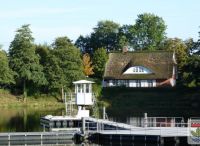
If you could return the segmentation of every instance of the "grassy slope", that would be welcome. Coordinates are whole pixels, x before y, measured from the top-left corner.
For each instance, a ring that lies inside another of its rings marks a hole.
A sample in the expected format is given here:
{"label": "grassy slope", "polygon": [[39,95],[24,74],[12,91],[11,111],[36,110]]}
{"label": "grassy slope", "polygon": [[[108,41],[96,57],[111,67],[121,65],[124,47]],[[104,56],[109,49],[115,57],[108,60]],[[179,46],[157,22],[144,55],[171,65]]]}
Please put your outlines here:
{"label": "grassy slope", "polygon": [[187,117],[194,116],[200,116],[199,114],[200,104],[200,89],[178,88],[162,88],[144,89],[122,88],[106,88],[108,89],[103,89],[102,96],[103,94],[103,100],[107,101],[109,104],[108,112],[113,115],[116,116],[142,116],[142,113],[146,112],[151,116],[183,116]]}
{"label": "grassy slope", "polygon": [[0,89],[0,107],[10,108],[11,107],[24,107],[22,106],[27,107],[27,106],[30,107],[52,107],[50,108],[64,107],[64,104],[60,102],[58,102],[56,98],[52,97],[43,96],[38,98],[34,97],[28,97],[25,103],[23,100],[23,99],[18,96],[12,95],[9,91]]}

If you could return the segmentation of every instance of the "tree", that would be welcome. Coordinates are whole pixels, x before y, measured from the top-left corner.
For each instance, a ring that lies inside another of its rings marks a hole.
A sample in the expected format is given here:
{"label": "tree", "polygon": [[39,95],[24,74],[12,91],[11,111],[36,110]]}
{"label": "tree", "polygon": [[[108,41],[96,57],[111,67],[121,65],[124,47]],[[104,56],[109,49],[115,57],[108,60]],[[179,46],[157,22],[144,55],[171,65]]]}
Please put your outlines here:
{"label": "tree", "polygon": [[70,40],[66,37],[58,37],[53,44],[53,50],[50,51],[50,53],[47,58],[48,60],[47,65],[46,63],[45,71],[47,75],[47,79],[49,83],[49,85],[48,85],[50,90],[59,91],[60,89],[62,98],[63,100],[64,95],[64,89],[71,87],[73,81],[80,79],[83,77],[83,71],[82,62],[80,54],[80,50],[73,45]]}
{"label": "tree", "polygon": [[35,50],[37,55],[39,55],[40,64],[44,67],[47,62],[48,62],[47,57],[51,49],[51,47],[46,44],[41,45],[40,43],[39,45],[34,46],[37,48]]}
{"label": "tree", "polygon": [[4,87],[10,85],[10,84],[14,84],[15,83],[14,80],[14,73],[9,67],[8,58],[6,54],[6,52],[0,50],[0,87]]}
{"label": "tree", "polygon": [[24,25],[16,31],[16,34],[13,41],[11,43],[9,50],[10,63],[9,63],[12,70],[15,71],[16,75],[16,76],[15,80],[19,83],[17,84],[23,84],[23,89],[24,99],[26,99],[27,95],[27,85],[28,83],[32,83],[37,86],[46,84],[46,80],[44,75],[42,66],[39,63],[39,59],[38,55],[36,55],[35,51],[35,47],[33,43],[34,39],[31,34],[32,33],[29,27],[29,25]]}
{"label": "tree", "polygon": [[108,54],[107,56],[106,51],[104,48],[99,48],[101,49],[97,49],[94,54],[93,58],[94,70],[95,76],[99,78],[102,78],[104,71],[106,62],[108,58]]}
{"label": "tree", "polygon": [[180,39],[178,38],[170,38],[166,40],[165,40],[161,46],[160,50],[161,49],[169,51],[175,52],[176,56],[179,69],[181,69],[187,61],[188,55],[189,55],[188,53],[188,49],[187,45]]}
{"label": "tree", "polygon": [[118,38],[118,34],[120,26],[120,25],[112,21],[105,20],[107,21],[99,21],[97,25],[98,26],[94,28],[94,32],[91,35],[91,46],[94,50],[94,51],[99,48],[104,48],[108,51],[119,49],[117,48]]}
{"label": "tree", "polygon": [[132,26],[133,27],[129,30],[132,35],[132,38],[130,43],[133,45],[134,49],[139,50],[156,50],[157,48],[165,38],[166,36],[165,32],[166,28],[166,26],[164,20],[160,17],[157,16],[153,14],[147,13],[143,13],[145,14],[140,14],[136,20],[136,24]]}
{"label": "tree", "polygon": [[194,53],[195,51],[195,43],[193,39],[191,38],[188,39],[184,41],[184,42],[187,47],[188,53],[190,55]]}
{"label": "tree", "polygon": [[90,55],[87,53],[83,55],[83,69],[84,67],[83,71],[84,73],[88,78],[89,75],[93,75],[94,74],[93,70],[94,66],[92,64],[92,60],[91,62]]}
{"label": "tree", "polygon": [[199,37],[198,41],[194,43],[193,52],[195,54],[200,55],[200,31],[199,33]]}
{"label": "tree", "polygon": [[118,39],[118,50],[120,50],[124,47],[126,46],[130,46],[131,47],[130,45],[131,39],[133,35],[132,33],[131,35],[130,29],[134,26],[130,25],[123,25],[123,26],[119,28]]}
{"label": "tree", "polygon": [[83,37],[85,36],[80,35],[76,41],[75,44],[76,47],[80,48],[81,52],[84,53],[92,54],[93,53],[93,49],[91,47],[90,41],[90,37],[89,36]]}
{"label": "tree", "polygon": [[187,62],[188,63],[184,65],[183,70],[185,72],[181,73],[183,74],[182,76],[182,80],[184,84],[185,85],[189,87],[195,87],[199,86],[200,88],[200,56],[198,55],[192,55],[188,58]]}

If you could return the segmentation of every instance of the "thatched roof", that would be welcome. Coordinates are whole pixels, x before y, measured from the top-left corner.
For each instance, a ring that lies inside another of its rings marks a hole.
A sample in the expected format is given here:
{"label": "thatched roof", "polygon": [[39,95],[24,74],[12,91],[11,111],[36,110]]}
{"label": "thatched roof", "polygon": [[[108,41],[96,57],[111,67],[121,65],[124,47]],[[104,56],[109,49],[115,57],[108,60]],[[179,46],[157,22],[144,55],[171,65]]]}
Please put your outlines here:
{"label": "thatched roof", "polygon": [[[155,51],[153,52],[136,52],[116,53],[111,53],[109,54],[109,58],[106,64],[106,66],[104,74],[104,79],[167,79],[171,77],[172,77],[173,68],[173,64],[176,64],[173,60],[173,52],[159,51]],[[123,74],[128,68],[134,66],[142,66],[151,70],[153,72],[150,74]]]}

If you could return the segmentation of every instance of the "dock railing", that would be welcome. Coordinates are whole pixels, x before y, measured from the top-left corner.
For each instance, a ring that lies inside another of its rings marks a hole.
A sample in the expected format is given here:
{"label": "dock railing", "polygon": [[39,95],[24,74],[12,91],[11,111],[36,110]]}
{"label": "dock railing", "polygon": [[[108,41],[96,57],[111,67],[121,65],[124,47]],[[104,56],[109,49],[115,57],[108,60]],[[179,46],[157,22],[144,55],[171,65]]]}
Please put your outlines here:
{"label": "dock railing", "polygon": [[151,125],[158,125],[160,126],[148,127],[150,126],[144,127],[138,127],[122,123],[112,122],[101,119],[94,121],[87,121],[86,124],[85,131],[88,133],[95,133],[114,134],[123,134],[142,135],[158,135],[163,137],[180,136],[187,136],[188,132],[188,123],[174,123],[176,124],[172,127],[173,126],[167,126],[170,124],[167,122],[157,122],[153,124],[148,124]]}

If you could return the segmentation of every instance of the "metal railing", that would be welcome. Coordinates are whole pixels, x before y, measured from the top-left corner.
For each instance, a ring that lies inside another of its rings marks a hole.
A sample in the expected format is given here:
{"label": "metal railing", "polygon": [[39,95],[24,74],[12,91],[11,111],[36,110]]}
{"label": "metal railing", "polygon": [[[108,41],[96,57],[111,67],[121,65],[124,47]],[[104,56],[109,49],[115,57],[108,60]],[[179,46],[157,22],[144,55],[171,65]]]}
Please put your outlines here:
{"label": "metal railing", "polygon": [[164,137],[179,136],[187,136],[188,134],[188,127],[187,129],[188,123],[176,123],[175,126],[171,127],[164,127],[161,125],[167,125],[170,123],[161,122],[157,122],[156,125],[160,125],[161,126],[153,127],[136,127],[122,123],[112,122],[106,122],[106,120],[102,121],[103,120],[98,120],[94,121],[87,121],[86,124],[85,128],[85,132],[89,133],[93,133],[98,132],[96,133],[113,134],[120,134],[145,135],[156,135]]}

